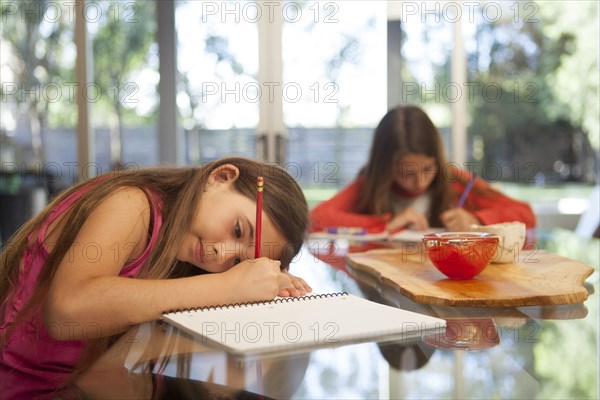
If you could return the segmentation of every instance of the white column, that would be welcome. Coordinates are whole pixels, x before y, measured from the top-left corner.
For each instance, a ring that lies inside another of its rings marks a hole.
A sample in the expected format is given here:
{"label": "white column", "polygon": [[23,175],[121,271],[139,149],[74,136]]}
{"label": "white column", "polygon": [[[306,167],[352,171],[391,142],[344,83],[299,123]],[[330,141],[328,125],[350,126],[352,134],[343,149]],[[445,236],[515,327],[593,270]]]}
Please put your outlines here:
{"label": "white column", "polygon": [[176,101],[177,91],[177,38],[175,26],[175,1],[156,1],[158,26],[159,68],[160,79],[158,90],[160,99],[158,132],[159,164],[184,165],[184,135],[179,123],[178,113]]}
{"label": "white column", "polygon": [[94,133],[91,127],[90,105],[83,94],[87,83],[91,82],[93,77],[93,60],[91,56],[91,45],[87,32],[87,28],[85,18],[85,1],[77,1],[75,4],[75,27],[74,36],[77,54],[76,59],[76,81],[78,85],[75,95],[78,112],[76,136],[77,138],[77,180],[79,181],[94,177],[97,169],[92,165],[95,161]]}
{"label": "white column", "polygon": [[386,35],[387,41],[387,108],[389,109],[402,104],[402,91],[401,68],[402,64],[401,53],[401,31],[402,27],[401,22],[401,1],[392,1],[387,3],[387,31]]}
{"label": "white column", "polygon": [[467,130],[466,123],[467,115],[466,84],[467,80],[466,61],[466,55],[464,47],[464,42],[462,34],[462,18],[458,18],[458,21],[454,23],[454,45],[451,56],[451,80],[452,84],[460,88],[462,95],[454,93],[450,98],[457,99],[451,105],[452,116],[451,137],[451,161],[455,162],[462,166],[467,160]]}
{"label": "white column", "polygon": [[[283,120],[282,90],[283,84],[282,37],[282,17],[281,12],[275,12],[271,14],[263,14],[258,23],[258,48],[259,54],[258,83],[262,90],[262,94],[259,100],[259,122],[256,130],[257,138],[257,158],[270,162],[285,162],[285,148],[287,140],[287,130]],[[269,2],[257,2],[266,3],[259,8],[268,10]],[[275,97],[270,97],[269,90],[273,86]]]}

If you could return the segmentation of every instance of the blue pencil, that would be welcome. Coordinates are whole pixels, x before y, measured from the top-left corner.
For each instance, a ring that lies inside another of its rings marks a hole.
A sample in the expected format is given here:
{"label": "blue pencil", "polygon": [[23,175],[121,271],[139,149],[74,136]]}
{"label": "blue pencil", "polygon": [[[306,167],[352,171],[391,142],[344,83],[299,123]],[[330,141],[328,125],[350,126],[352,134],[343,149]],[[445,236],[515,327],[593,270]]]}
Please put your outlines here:
{"label": "blue pencil", "polygon": [[462,208],[467,199],[468,195],[472,188],[474,183],[475,177],[473,176],[468,182],[461,196],[457,205],[457,208]]}

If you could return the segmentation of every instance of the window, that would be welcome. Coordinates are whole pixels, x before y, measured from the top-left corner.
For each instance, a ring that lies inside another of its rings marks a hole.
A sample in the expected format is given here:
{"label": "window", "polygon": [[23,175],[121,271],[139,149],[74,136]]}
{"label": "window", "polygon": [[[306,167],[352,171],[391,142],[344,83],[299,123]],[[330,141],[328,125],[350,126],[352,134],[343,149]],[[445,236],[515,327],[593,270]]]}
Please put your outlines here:
{"label": "window", "polygon": [[352,2],[322,2],[290,3],[284,18],[282,33],[283,47],[283,79],[284,83],[283,108],[283,118],[288,130],[287,164],[306,189],[313,187],[332,191],[352,181],[367,159],[373,129],[386,111],[385,66],[386,1],[356,1]]}
{"label": "window", "polygon": [[183,127],[186,133],[186,162],[194,164],[210,161],[223,156],[235,155],[249,157],[255,157],[255,130],[259,116],[259,98],[262,89],[257,82],[258,62],[258,35],[257,22],[259,18],[257,5],[243,2],[215,2],[179,1],[176,10],[176,23],[178,39],[178,68],[180,75],[180,85],[177,97],[177,104],[181,114]]}

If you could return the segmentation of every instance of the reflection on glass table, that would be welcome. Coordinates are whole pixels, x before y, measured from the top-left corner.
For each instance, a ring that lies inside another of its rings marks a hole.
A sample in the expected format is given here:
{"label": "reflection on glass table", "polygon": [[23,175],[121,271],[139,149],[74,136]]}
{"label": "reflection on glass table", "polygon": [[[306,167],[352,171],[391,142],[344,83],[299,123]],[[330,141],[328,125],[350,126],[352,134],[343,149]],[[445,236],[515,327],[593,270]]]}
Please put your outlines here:
{"label": "reflection on glass table", "polygon": [[597,270],[585,282],[590,296],[583,303],[550,306],[502,307],[447,307],[414,302],[369,276],[356,275],[343,261],[348,252],[367,250],[348,243],[330,243],[327,248],[309,242],[292,265],[291,272],[304,278],[318,293],[343,291],[385,304],[447,319],[448,330],[436,337],[410,342],[360,343],[271,358],[240,361],[223,352],[207,347],[172,328],[158,322],[141,325],[135,336],[122,338],[77,381],[77,389],[93,398],[119,397],[124,398],[280,398],[303,399],[376,398],[526,398],[530,399],[569,398],[598,398],[598,240],[584,240],[567,231],[538,232],[535,246],[557,252],[563,256],[585,261]]}

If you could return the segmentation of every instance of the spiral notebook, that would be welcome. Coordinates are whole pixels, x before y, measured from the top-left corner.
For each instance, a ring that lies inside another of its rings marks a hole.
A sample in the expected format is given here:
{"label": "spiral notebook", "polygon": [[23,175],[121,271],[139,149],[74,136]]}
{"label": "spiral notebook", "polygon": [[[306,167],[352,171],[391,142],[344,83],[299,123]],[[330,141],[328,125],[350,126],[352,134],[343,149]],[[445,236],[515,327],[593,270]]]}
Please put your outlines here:
{"label": "spiral notebook", "polygon": [[380,304],[346,293],[331,293],[310,295],[294,298],[278,298],[270,301],[229,305],[171,312],[163,314],[162,319],[172,325],[190,334],[203,344],[216,347],[237,355],[253,355],[305,350],[322,347],[331,347],[355,342],[374,341],[406,341],[419,338],[426,333],[441,332],[445,327],[445,320]]}

